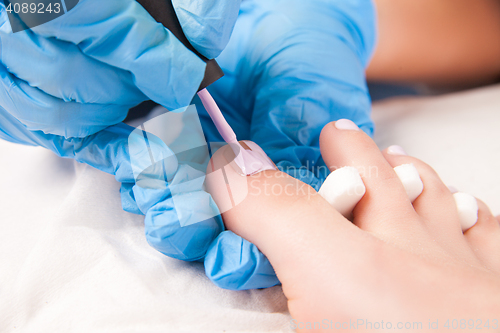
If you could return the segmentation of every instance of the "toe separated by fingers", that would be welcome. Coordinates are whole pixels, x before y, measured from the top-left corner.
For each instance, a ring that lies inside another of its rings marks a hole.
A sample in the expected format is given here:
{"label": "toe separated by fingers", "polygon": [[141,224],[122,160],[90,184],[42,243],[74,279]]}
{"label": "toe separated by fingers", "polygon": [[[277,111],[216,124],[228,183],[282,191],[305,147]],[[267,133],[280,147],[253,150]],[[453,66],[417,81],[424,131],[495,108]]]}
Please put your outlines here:
{"label": "toe separated by fingers", "polygon": [[344,216],[350,215],[356,205],[361,199],[365,193],[366,189],[357,169],[353,167],[343,167],[332,172],[326,179],[319,191],[319,194],[337,210]]}
{"label": "toe separated by fingers", "polygon": [[410,201],[412,202],[422,193],[424,186],[417,169],[413,164],[404,164],[396,167],[394,169],[404,187]]}
{"label": "toe separated by fingers", "polygon": [[469,229],[477,223],[478,217],[478,205],[477,201],[475,197],[466,193],[458,192],[453,194],[453,197],[456,203],[457,209],[459,214],[459,218],[462,229],[464,232]]}

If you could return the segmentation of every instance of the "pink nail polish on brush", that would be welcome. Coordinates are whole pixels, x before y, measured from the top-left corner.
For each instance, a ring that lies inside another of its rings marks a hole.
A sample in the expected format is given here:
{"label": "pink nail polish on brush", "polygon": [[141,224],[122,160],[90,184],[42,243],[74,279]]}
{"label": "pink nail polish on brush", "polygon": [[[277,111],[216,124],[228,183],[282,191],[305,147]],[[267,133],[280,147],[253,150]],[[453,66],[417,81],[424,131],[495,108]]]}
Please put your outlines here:
{"label": "pink nail polish on brush", "polygon": [[241,170],[243,174],[249,176],[265,170],[276,170],[276,167],[268,157],[254,150],[247,150],[242,147],[238,141],[234,132],[225,119],[213,98],[206,89],[202,89],[198,94],[204,106],[222,137],[231,147],[235,155],[235,162]]}

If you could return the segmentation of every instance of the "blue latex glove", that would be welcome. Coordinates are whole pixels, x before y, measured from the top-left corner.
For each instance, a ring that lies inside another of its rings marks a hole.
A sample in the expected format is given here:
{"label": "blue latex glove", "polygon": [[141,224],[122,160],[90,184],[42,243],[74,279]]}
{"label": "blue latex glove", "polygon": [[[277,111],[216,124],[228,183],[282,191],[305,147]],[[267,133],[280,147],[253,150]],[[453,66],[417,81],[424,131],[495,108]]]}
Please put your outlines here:
{"label": "blue latex glove", "polygon": [[[374,129],[370,114],[370,99],[365,80],[364,71],[374,48],[375,40],[375,18],[374,7],[370,0],[246,0],[242,4],[238,21],[228,46],[217,60],[227,75],[209,88],[240,140],[249,139],[260,145],[281,170],[309,184],[317,191],[329,172],[321,157],[319,146],[319,136],[322,129],[327,123],[343,118],[351,119],[366,132],[371,135]],[[211,246],[205,260],[206,273],[218,286],[229,289],[242,289],[270,287],[279,283],[268,260],[255,246],[229,231],[224,231]],[[221,141],[220,137],[205,112],[202,116],[202,123],[209,141]]]}
{"label": "blue latex glove", "polygon": [[[206,64],[183,45],[169,31],[155,21],[144,8],[134,0],[80,0],[77,6],[58,18],[29,30],[12,34],[3,1],[0,0],[0,62],[14,75],[35,89],[32,94],[20,98],[44,101],[30,109],[17,108],[8,111],[31,130],[37,130],[66,137],[83,137],[120,122],[126,117],[129,108],[149,98],[172,110],[189,105],[204,76]],[[227,43],[237,16],[240,0],[206,0],[202,1],[174,0],[173,3],[187,37],[196,49],[209,58],[217,56]]]}
{"label": "blue latex glove", "polygon": [[[110,127],[84,138],[66,138],[37,131],[30,131],[12,115],[13,111],[34,109],[44,101],[25,98],[25,96],[37,96],[36,89],[27,85],[22,81],[14,77],[0,64],[0,138],[15,143],[44,147],[65,158],[71,158],[79,162],[84,163],[115,176],[116,180],[123,184],[122,192],[126,196],[131,194],[125,189],[133,189],[134,207],[138,207],[145,216],[146,237],[149,243],[161,252],[171,257],[184,260],[200,260],[204,257],[209,246],[223,229],[223,224],[217,207],[209,194],[202,190],[204,173],[186,164],[179,164],[177,159],[166,145],[156,137],[149,135],[147,145],[143,132],[122,123]],[[138,174],[137,170],[141,171],[154,186],[142,186],[136,182]],[[184,183],[190,184],[178,190],[174,199],[170,189],[172,185]],[[123,202],[128,202],[129,197],[124,197]],[[151,158],[158,162],[151,164]]]}

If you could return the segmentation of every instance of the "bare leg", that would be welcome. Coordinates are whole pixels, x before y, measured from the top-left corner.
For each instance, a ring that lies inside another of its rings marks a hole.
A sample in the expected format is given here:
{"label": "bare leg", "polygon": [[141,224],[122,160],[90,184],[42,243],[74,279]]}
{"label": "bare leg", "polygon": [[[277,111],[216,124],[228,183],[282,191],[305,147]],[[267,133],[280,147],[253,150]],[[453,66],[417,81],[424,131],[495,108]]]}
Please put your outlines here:
{"label": "bare leg", "polygon": [[378,12],[379,30],[379,42],[373,59],[367,70],[367,80],[401,82],[417,82],[438,85],[457,86],[489,83],[500,79],[500,0],[375,0]]}

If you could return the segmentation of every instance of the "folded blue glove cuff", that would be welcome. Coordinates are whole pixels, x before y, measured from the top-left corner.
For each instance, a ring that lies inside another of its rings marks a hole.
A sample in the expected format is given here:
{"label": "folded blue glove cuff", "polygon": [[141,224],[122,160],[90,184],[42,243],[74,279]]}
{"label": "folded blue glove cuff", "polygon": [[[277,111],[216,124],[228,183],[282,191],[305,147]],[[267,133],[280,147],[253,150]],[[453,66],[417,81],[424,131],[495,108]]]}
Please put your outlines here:
{"label": "folded blue glove cuff", "polygon": [[211,245],[205,257],[205,270],[208,277],[218,286],[225,289],[236,290],[242,290],[264,288],[272,287],[280,283],[269,261],[258,249],[255,245],[251,243],[230,231],[224,231],[219,236]]}

